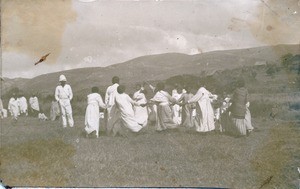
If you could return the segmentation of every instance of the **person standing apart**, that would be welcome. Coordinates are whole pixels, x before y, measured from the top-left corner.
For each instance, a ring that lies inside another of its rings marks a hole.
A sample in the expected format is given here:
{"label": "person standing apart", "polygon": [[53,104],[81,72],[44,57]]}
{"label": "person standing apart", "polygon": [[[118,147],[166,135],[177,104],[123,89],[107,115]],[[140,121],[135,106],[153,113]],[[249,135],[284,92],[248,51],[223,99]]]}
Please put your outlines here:
{"label": "person standing apart", "polygon": [[99,107],[105,109],[106,107],[99,93],[99,88],[97,87],[92,87],[92,93],[87,96],[87,103],[88,105],[86,109],[85,120],[85,130],[87,134],[87,136],[93,132],[95,131],[96,132],[96,136],[98,139],[99,133],[100,114]]}
{"label": "person standing apart", "polygon": [[62,120],[64,129],[66,126],[67,128],[67,121],[70,127],[73,127],[74,125],[74,121],[72,115],[72,108],[70,100],[71,101],[73,97],[73,95],[72,90],[70,85],[66,84],[67,80],[65,76],[64,75],[60,75],[59,79],[60,85],[57,86],[55,92],[55,98],[58,102],[61,108]]}
{"label": "person standing apart", "polygon": [[237,87],[235,91],[234,92],[232,99],[232,104],[229,108],[231,121],[232,121],[233,127],[231,130],[231,133],[237,136],[246,136],[247,134],[247,130],[253,131],[252,130],[253,128],[251,122],[251,118],[250,111],[247,112],[248,109],[247,104],[249,107],[248,98],[248,91],[245,87],[245,83],[243,79],[242,78],[237,81]]}
{"label": "person standing apart", "polygon": [[105,103],[107,108],[106,115],[106,132],[108,135],[111,134],[111,133],[113,126],[117,120],[117,110],[115,106],[115,97],[118,92],[117,93],[117,89],[119,85],[119,77],[115,76],[112,79],[112,85],[107,88],[105,96]]}
{"label": "person standing apart", "polygon": [[39,102],[38,101],[37,95],[33,94],[30,98],[29,100],[30,108],[30,112],[31,116],[37,117],[40,110],[39,106]]}

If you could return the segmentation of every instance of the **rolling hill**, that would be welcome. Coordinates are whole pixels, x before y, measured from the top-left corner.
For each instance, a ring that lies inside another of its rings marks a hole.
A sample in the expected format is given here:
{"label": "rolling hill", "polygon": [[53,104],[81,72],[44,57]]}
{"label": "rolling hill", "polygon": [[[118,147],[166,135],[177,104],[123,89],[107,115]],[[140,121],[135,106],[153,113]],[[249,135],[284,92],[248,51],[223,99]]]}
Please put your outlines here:
{"label": "rolling hill", "polygon": [[280,45],[276,46],[260,47],[255,48],[221,51],[217,51],[193,55],[189,55],[176,53],[171,53],[145,56],[139,57],[122,63],[116,64],[106,67],[93,67],[76,69],[52,73],[41,75],[31,79],[24,79],[20,78],[14,79],[5,79],[2,83],[2,94],[14,87],[20,88],[28,93],[37,92],[41,94],[53,94],[55,88],[58,82],[58,78],[60,74],[65,74],[74,91],[80,93],[84,91],[89,91],[91,87],[96,85],[103,88],[111,84],[111,79],[114,75],[118,75],[121,79],[121,83],[128,84],[133,84],[138,82],[159,80],[163,80],[176,75],[188,74],[200,76],[212,75],[215,71],[233,69],[245,66],[253,66],[256,62],[274,63],[279,64],[281,56],[288,53],[297,54],[300,50],[298,45]]}

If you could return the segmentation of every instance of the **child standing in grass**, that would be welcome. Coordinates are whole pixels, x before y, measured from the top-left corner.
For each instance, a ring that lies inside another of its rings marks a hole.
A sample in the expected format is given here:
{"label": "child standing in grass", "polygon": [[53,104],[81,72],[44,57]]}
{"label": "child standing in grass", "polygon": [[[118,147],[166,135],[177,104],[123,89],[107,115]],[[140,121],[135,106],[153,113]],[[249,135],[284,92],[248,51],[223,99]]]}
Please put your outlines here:
{"label": "child standing in grass", "polygon": [[87,136],[93,132],[94,132],[95,130],[96,134],[97,139],[99,135],[100,114],[100,112],[99,107],[100,107],[104,109],[106,108],[106,106],[103,101],[102,98],[99,93],[99,88],[97,87],[92,87],[92,93],[87,96],[87,102],[88,104],[86,109],[85,120],[85,130],[87,134]]}

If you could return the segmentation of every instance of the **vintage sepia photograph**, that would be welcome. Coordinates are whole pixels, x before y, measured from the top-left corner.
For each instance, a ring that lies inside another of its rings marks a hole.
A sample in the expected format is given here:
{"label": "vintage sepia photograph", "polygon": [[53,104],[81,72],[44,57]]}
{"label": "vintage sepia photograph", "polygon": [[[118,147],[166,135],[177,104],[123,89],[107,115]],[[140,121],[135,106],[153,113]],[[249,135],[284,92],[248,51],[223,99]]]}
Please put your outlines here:
{"label": "vintage sepia photograph", "polygon": [[300,0],[114,0],[1,0],[0,149],[0,188],[31,187],[63,188],[152,187],[179,187],[255,189],[275,189],[300,188]]}

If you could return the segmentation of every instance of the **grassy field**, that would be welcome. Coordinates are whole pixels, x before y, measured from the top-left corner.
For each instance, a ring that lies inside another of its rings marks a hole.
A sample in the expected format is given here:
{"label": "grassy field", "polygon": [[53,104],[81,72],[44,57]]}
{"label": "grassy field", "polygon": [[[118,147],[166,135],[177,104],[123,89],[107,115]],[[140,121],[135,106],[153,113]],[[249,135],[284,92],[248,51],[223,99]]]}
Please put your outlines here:
{"label": "grassy field", "polygon": [[237,138],[217,133],[204,134],[196,133],[193,129],[180,128],[157,133],[151,124],[139,133],[130,135],[126,137],[107,137],[102,130],[99,138],[86,138],[83,133],[84,123],[84,117],[75,116],[75,127],[62,129],[59,121],[52,121],[41,122],[34,118],[27,118],[21,117],[17,123],[13,124],[9,118],[1,120],[0,177],[6,184],[13,186],[45,186],[60,187],[73,186],[79,187],[144,186],[148,187],[165,186],[177,187],[184,186],[195,186],[241,188],[297,188],[299,175],[296,168],[300,165],[300,150],[299,123],[278,121],[278,123],[261,118],[253,119],[253,124],[256,129],[249,137]]}

